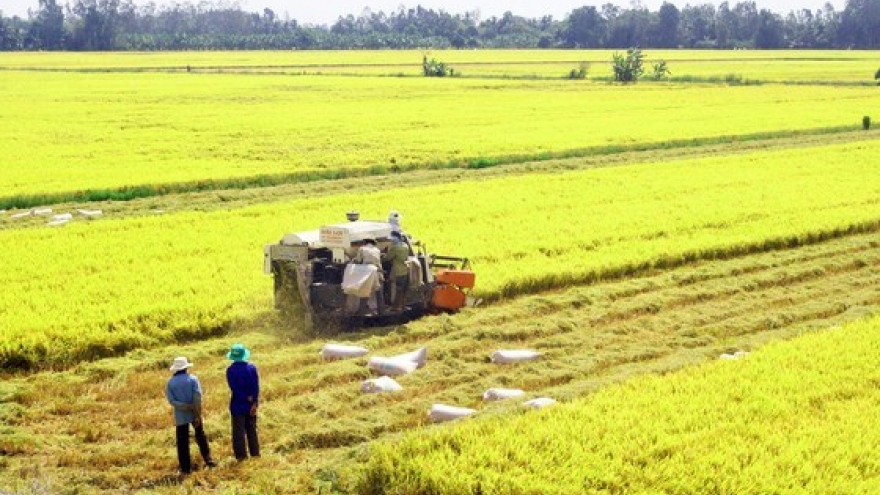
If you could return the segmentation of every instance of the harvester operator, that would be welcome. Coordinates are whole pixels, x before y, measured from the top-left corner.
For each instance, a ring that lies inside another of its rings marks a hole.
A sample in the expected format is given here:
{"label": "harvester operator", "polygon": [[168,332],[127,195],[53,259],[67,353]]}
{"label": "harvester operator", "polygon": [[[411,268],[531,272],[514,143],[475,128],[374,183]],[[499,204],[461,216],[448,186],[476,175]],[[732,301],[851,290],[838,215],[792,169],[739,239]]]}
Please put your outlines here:
{"label": "harvester operator", "polygon": [[398,231],[391,231],[391,238],[392,243],[385,256],[385,261],[390,263],[389,277],[390,291],[390,296],[392,303],[392,310],[397,311],[403,311],[405,303],[405,296],[408,289],[409,275],[409,269],[407,265],[407,261],[409,256],[409,247],[403,240],[401,233]]}

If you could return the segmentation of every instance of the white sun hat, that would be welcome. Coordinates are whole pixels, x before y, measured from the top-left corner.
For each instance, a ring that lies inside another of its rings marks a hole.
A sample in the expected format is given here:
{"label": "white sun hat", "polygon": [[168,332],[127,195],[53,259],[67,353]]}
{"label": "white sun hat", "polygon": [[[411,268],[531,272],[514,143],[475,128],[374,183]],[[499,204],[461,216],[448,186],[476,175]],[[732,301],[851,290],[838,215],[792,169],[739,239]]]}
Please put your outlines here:
{"label": "white sun hat", "polygon": [[189,368],[193,366],[193,364],[189,362],[186,357],[176,357],[173,362],[172,366],[170,367],[170,371],[175,372]]}

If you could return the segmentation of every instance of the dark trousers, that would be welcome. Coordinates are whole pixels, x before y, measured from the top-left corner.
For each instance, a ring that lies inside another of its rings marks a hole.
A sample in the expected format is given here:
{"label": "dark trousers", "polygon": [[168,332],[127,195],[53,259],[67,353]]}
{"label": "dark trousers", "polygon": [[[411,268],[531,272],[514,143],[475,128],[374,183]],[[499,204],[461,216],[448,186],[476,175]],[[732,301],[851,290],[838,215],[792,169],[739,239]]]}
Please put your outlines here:
{"label": "dark trousers", "polygon": [[244,414],[242,415],[231,415],[232,439],[233,450],[236,459],[241,460],[247,458],[249,452],[252,457],[260,457],[259,441],[257,431],[257,415]]}
{"label": "dark trousers", "polygon": [[[376,299],[376,314],[380,315],[384,314],[384,296],[382,290],[372,292]],[[369,313],[369,297],[365,298],[360,298],[358,312],[359,315],[363,316]]]}
{"label": "dark trousers", "polygon": [[[176,425],[176,440],[177,452],[180,470],[183,474],[192,472],[192,465],[190,452],[189,433],[189,428],[190,424]],[[202,423],[197,426],[193,424],[194,435],[202,457],[206,464],[213,462],[211,456],[207,438]]]}
{"label": "dark trousers", "polygon": [[405,305],[409,282],[409,276],[407,275],[392,277],[392,290],[393,294],[392,299],[392,304],[395,309],[402,309]]}

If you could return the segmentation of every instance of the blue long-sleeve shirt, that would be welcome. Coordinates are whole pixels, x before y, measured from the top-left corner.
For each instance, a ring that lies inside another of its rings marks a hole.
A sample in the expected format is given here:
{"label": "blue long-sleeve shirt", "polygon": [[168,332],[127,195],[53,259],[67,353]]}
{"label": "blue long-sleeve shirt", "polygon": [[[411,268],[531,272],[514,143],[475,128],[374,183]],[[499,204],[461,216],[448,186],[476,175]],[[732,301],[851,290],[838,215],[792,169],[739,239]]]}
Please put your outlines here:
{"label": "blue long-sleeve shirt", "polygon": [[249,413],[252,405],[258,404],[260,388],[258,372],[256,366],[246,361],[236,361],[229,365],[226,371],[227,381],[231,392],[230,407],[230,413],[234,415],[243,415]]}
{"label": "blue long-sleeve shirt", "polygon": [[194,375],[189,374],[184,371],[179,371],[168,382],[166,388],[166,396],[168,401],[174,408],[175,425],[182,425],[192,423],[201,413],[202,392],[198,378]]}

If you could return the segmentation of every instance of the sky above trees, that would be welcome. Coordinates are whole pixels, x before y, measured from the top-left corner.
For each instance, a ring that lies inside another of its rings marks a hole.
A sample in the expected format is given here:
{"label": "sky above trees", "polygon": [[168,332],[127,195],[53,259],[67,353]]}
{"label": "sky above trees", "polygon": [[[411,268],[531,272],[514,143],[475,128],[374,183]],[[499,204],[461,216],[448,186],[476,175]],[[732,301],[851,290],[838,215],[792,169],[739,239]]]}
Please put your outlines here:
{"label": "sky above trees", "polygon": [[[357,16],[367,7],[374,12],[383,11],[387,13],[395,11],[401,6],[412,8],[418,5],[437,10],[443,10],[451,14],[461,14],[478,10],[482,19],[500,16],[507,11],[526,18],[539,18],[545,15],[552,15],[555,20],[564,19],[574,9],[588,5],[599,7],[605,3],[613,3],[628,9],[634,5],[628,0],[602,0],[591,2],[580,0],[555,0],[551,2],[537,2],[533,0],[420,0],[403,2],[399,0],[327,0],[300,2],[288,0],[229,0],[227,4],[240,6],[242,10],[260,12],[265,8],[271,8],[280,19],[286,16],[301,23],[320,24],[332,24],[339,17],[351,14]],[[807,9],[812,10],[819,9],[829,2],[837,12],[844,8],[846,0],[755,0],[758,9],[766,9],[783,14],[793,10]],[[26,17],[29,10],[37,11],[39,0],[1,0],[0,11],[7,17],[16,16]],[[670,0],[680,9],[687,5],[712,4],[717,6],[721,0],[702,1],[698,0]],[[654,12],[658,9],[664,0],[640,0],[643,5]],[[136,5],[143,5],[152,1],[160,6],[176,3],[172,0],[133,0]],[[57,0],[59,5],[64,5],[68,0]],[[742,0],[729,0],[730,6]]]}

